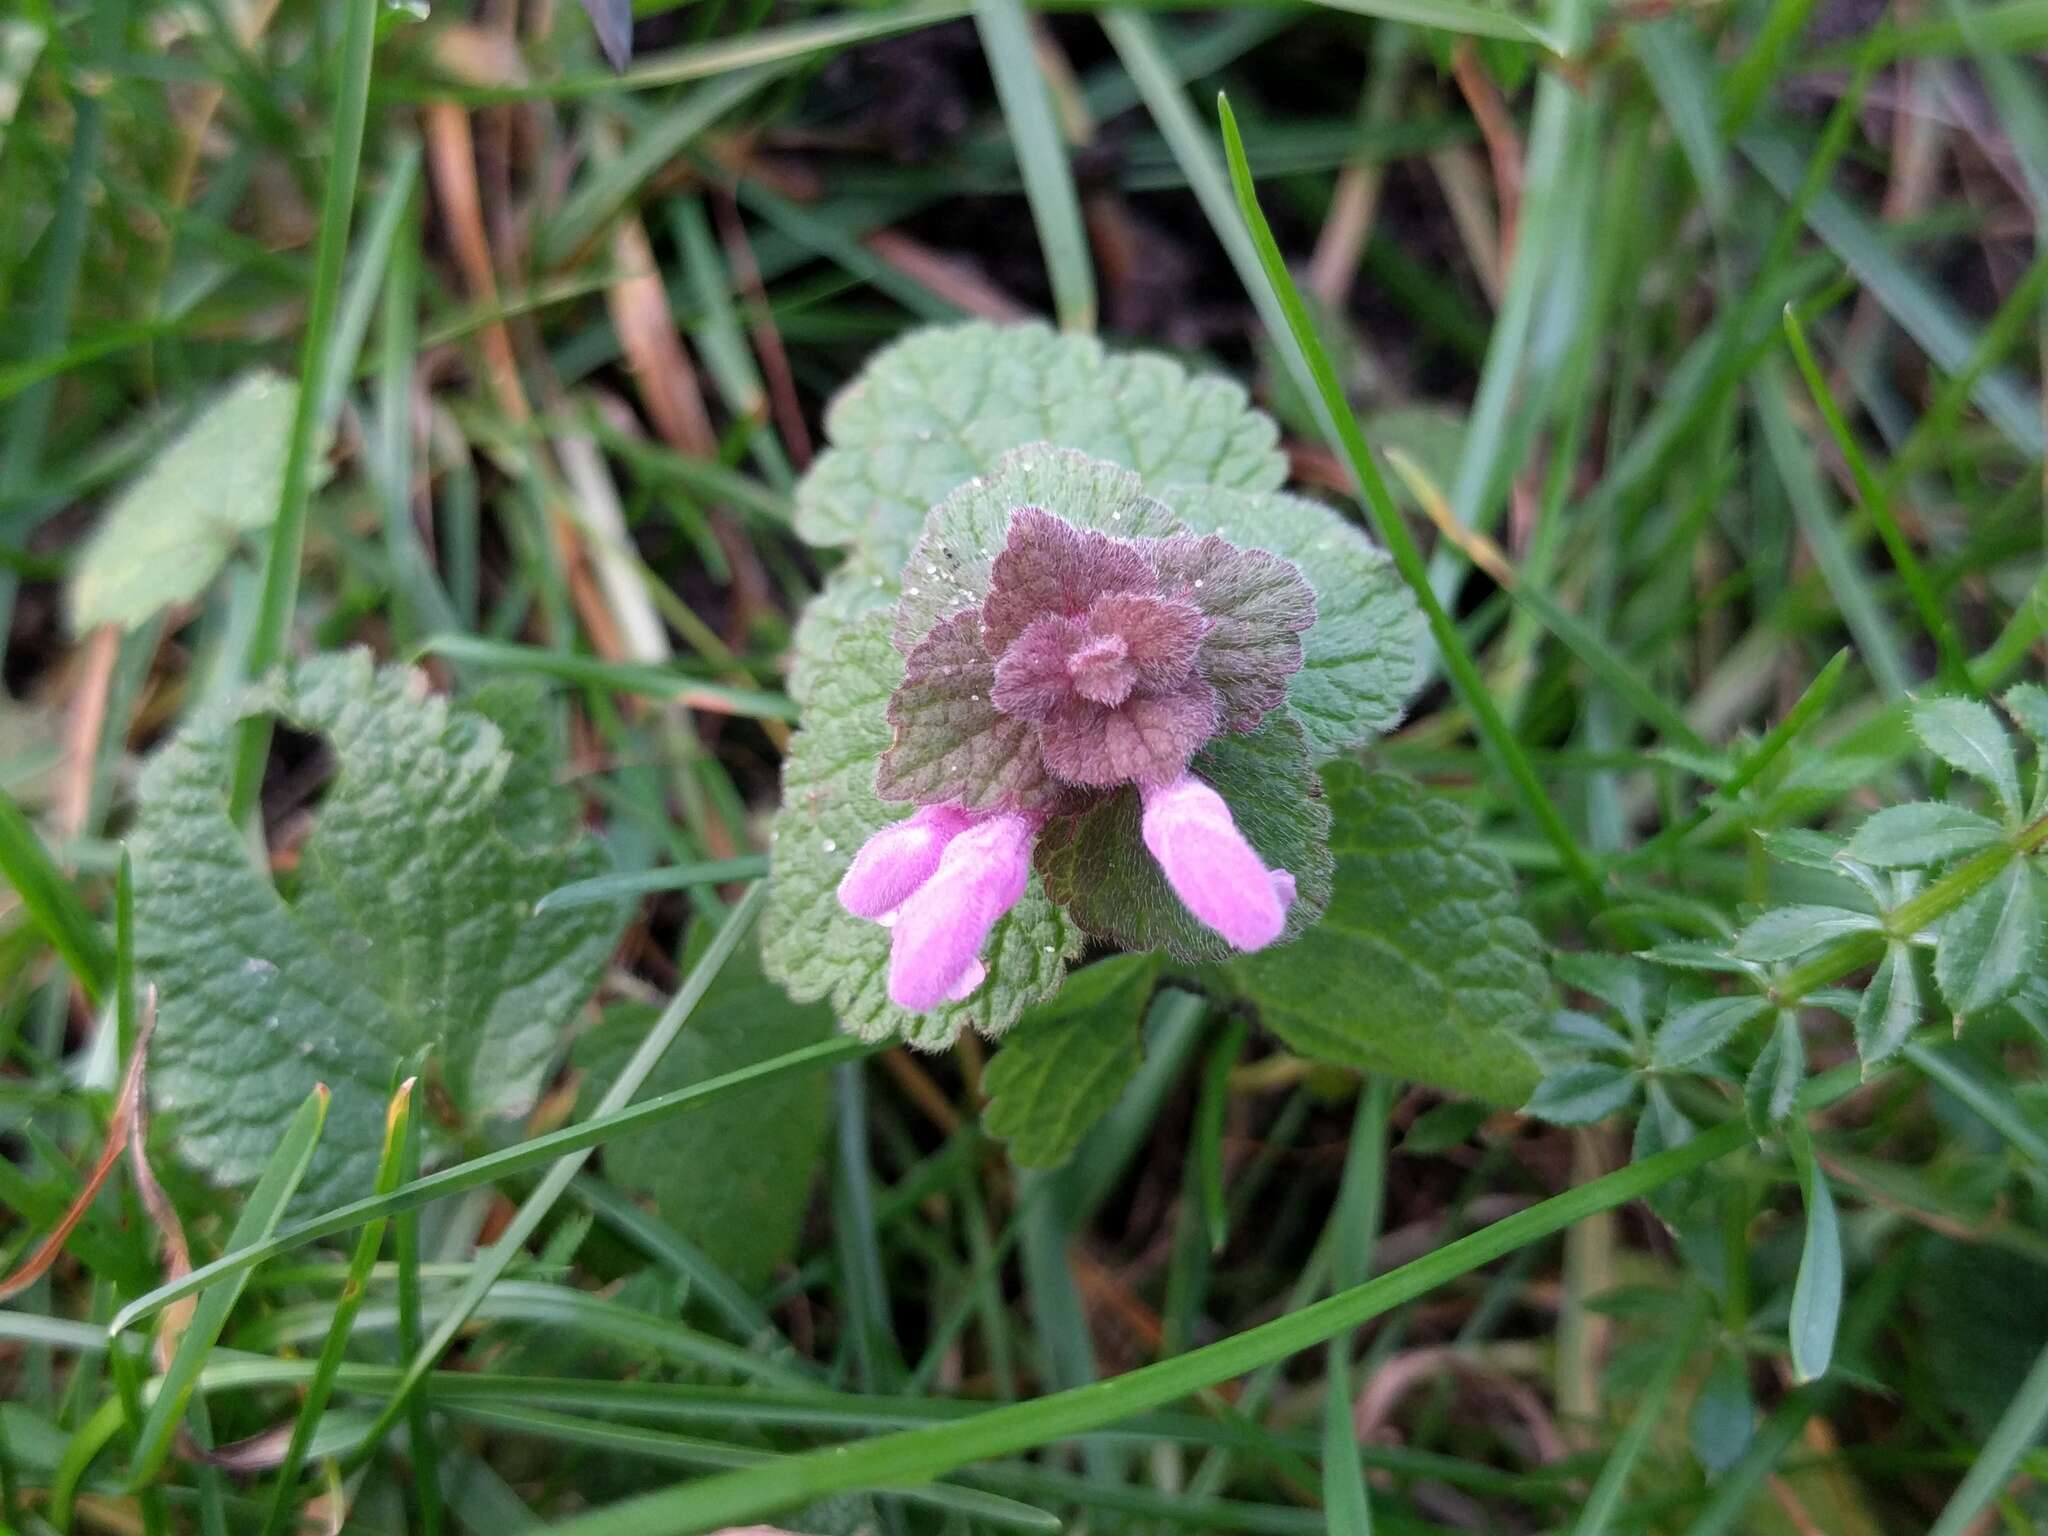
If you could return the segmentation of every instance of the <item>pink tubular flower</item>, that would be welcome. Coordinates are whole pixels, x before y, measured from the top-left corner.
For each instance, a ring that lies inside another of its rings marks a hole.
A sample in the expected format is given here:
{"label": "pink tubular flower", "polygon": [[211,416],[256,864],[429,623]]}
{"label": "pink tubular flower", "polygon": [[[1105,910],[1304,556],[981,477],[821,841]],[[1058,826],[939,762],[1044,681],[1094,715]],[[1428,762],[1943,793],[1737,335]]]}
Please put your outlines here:
{"label": "pink tubular flower", "polygon": [[953,804],[922,807],[915,815],[876,831],[863,846],[838,887],[840,905],[855,916],[879,921],[899,907],[934,875],[948,842],[972,824],[972,818]]}
{"label": "pink tubular flower", "polygon": [[1215,790],[1190,774],[1169,782],[1141,784],[1143,842],[1162,869],[1172,889],[1194,916],[1240,950],[1253,951],[1267,946],[1279,938],[1296,891],[1293,877],[1286,870],[1269,870],[1236,826],[1228,805]]}
{"label": "pink tubular flower", "polygon": [[892,929],[889,995],[900,1006],[919,1013],[969,997],[987,976],[978,954],[994,925],[1023,895],[1030,875],[1031,847],[1039,820],[1013,811],[975,817],[951,805],[939,805],[873,834],[839,886],[841,904],[852,914],[877,920]]}

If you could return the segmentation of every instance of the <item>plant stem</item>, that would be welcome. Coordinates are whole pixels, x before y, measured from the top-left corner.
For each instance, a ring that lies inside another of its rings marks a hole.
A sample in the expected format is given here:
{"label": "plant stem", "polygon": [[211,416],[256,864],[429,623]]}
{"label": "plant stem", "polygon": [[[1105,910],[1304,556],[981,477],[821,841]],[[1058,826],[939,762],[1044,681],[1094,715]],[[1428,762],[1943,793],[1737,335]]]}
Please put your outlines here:
{"label": "plant stem", "polygon": [[[315,458],[322,421],[321,381],[327,377],[364,137],[378,0],[346,0],[344,36],[335,64],[334,138],[323,200],[316,264],[300,361],[298,395],[278,514],[272,531],[258,613],[244,659],[244,676],[259,678],[285,657],[296,600]],[[230,802],[237,821],[249,812],[260,786],[271,731],[267,717],[256,717],[242,722]]]}

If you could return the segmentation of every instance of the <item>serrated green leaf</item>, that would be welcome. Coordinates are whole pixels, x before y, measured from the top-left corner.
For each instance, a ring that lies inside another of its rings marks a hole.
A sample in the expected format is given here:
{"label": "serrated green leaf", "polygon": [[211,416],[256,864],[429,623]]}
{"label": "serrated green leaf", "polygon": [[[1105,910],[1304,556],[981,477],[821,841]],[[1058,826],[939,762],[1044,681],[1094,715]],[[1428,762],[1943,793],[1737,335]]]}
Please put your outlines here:
{"label": "serrated green leaf", "polygon": [[1942,922],[1935,955],[1935,977],[1944,999],[1961,1021],[2011,997],[2028,974],[2037,969],[2040,955],[2041,917],[2035,876],[2027,860],[2014,858],[2000,874]]}
{"label": "serrated green leaf", "polygon": [[1725,1044],[1740,1028],[1770,1008],[1769,1000],[1754,994],[1711,998],[1673,1010],[1660,1028],[1654,1042],[1652,1064],[1665,1070],[1694,1062]]}
{"label": "serrated green leaf", "polygon": [[1158,955],[1114,955],[1076,973],[1053,1001],[1029,1012],[1010,1033],[987,1069],[983,1086],[991,1099],[983,1119],[988,1131],[1007,1142],[1011,1161],[1025,1167],[1052,1167],[1065,1161],[1082,1137],[1115,1102],[1141,1065],[1140,1026],[1160,970]]}
{"label": "serrated green leaf", "polygon": [[2042,749],[2048,750],[2048,690],[2031,683],[2023,683],[2012,688],[2003,697],[2002,703],[2024,732]]}
{"label": "serrated green leaf", "polygon": [[[616,1139],[603,1149],[603,1170],[608,1180],[651,1198],[659,1215],[744,1288],[756,1291],[793,1249],[817,1170],[827,1124],[829,1080],[816,1072],[779,1079],[743,1096],[714,1101],[662,1128]],[[641,1097],[658,1096],[827,1039],[835,1032],[831,1012],[822,1006],[793,1004],[763,973],[752,945],[742,944],[732,955],[642,1087]],[[574,1059],[586,1074],[579,1088],[579,1114],[586,1116],[644,1036],[658,1010],[635,1005],[609,1011],[602,1027],[577,1041]],[[693,934],[682,967],[687,973],[712,935],[705,929]]]}
{"label": "serrated green leaf", "polygon": [[1591,995],[1610,1005],[1633,1028],[1646,1029],[1657,998],[1662,997],[1662,979],[1633,958],[1594,951],[1560,951],[1552,957],[1552,968],[1560,983]]}
{"label": "serrated green leaf", "polygon": [[1519,915],[1513,877],[1500,857],[1478,846],[1461,810],[1401,777],[1339,759],[1323,768],[1337,870],[1324,919],[1294,944],[1241,958],[1231,968],[1271,1029],[1302,1054],[1438,1086],[1511,1107],[1525,1103],[1541,1076],[1532,1044],[1542,1036],[1550,998],[1539,936]]}
{"label": "serrated green leaf", "polygon": [[1560,1125],[1584,1125],[1603,1120],[1627,1107],[1635,1099],[1641,1082],[1634,1072],[1624,1067],[1602,1063],[1578,1063],[1545,1076],[1522,1109],[1524,1113]]}
{"label": "serrated green leaf", "polygon": [[934,1048],[948,1044],[967,1026],[993,1037],[1008,1029],[1026,1009],[1052,996],[1082,943],[1081,932],[1047,901],[1035,876],[1017,905],[997,923],[982,956],[990,977],[966,1002],[915,1015],[891,1003],[886,990],[888,930],[846,913],[837,900],[837,884],[867,836],[911,809],[883,803],[874,793],[875,766],[889,742],[885,703],[903,676],[903,659],[890,640],[891,610],[834,598],[829,589],[811,611],[825,610],[811,636],[830,635],[830,662],[811,673],[803,723],[783,761],[783,800],[774,822],[770,897],[761,921],[764,970],[799,1002],[828,1000],[842,1027],[869,1040],[893,1035]]}
{"label": "serrated green leaf", "polygon": [[1963,807],[1934,802],[1917,802],[1879,809],[1864,821],[1851,838],[1845,850],[1850,857],[1877,868],[1906,868],[1934,864],[1991,846],[2003,840],[2005,833],[1997,823]]}
{"label": "serrated green leaf", "polygon": [[1909,945],[1894,940],[1862,995],[1853,1018],[1860,1061],[1866,1074],[1897,1053],[1920,1021],[1923,1006],[1919,979]]}
{"label": "serrated green leaf", "polygon": [[1738,958],[1766,963],[1788,960],[1848,934],[1879,929],[1882,922],[1873,915],[1825,905],[1793,905],[1769,910],[1745,927],[1733,942],[1730,952]]}
{"label": "serrated green leaf", "polygon": [[242,376],[199,415],[117,499],[86,544],[70,577],[69,604],[74,629],[83,632],[108,622],[132,629],[169,605],[194,599],[206,588],[242,539],[274,521],[280,507],[285,463],[298,395],[296,383],[268,370],[256,370]]}
{"label": "serrated green leaf", "polygon": [[[1141,837],[1142,812],[1137,790],[1125,785],[1083,815],[1055,818],[1039,836],[1035,864],[1048,894],[1083,931],[1133,951],[1163,950],[1188,963],[1223,961],[1238,953],[1219,935],[1196,919],[1175,895]],[[1229,806],[1237,826],[1270,868],[1289,870],[1298,888],[1277,948],[1299,939],[1322,913],[1330,891],[1329,814],[1309,764],[1300,728],[1280,709],[1247,736],[1219,736],[1194,757],[1190,771],[1216,789]]]}
{"label": "serrated green leaf", "polygon": [[1612,1051],[1626,1056],[1632,1054],[1634,1046],[1628,1038],[1600,1019],[1577,1010],[1559,1008],[1549,1015],[1549,1032],[1554,1039],[1571,1050]]}
{"label": "serrated green leaf", "polygon": [[1791,828],[1766,832],[1762,838],[1763,849],[1771,857],[1780,861],[1832,874],[1841,873],[1835,859],[1848,850],[1842,838],[1804,828]]}
{"label": "serrated green leaf", "polygon": [[1949,697],[1915,702],[1910,715],[1914,730],[1928,749],[1956,769],[1989,786],[2010,814],[2019,815],[2021,804],[2017,763],[2010,738],[1992,708],[1978,700]]}
{"label": "serrated green leaf", "polygon": [[1790,1139],[1799,1174],[1806,1214],[1805,1238],[1793,1293],[1789,1321],[1789,1339],[1795,1375],[1802,1383],[1825,1376],[1833,1357],[1843,1294],[1843,1261],[1838,1220],[1827,1176],[1821,1167],[1802,1126],[1795,1125]]}
{"label": "serrated green leaf", "polygon": [[1263,549],[1295,564],[1316,594],[1316,623],[1303,637],[1303,667],[1289,680],[1288,707],[1302,725],[1312,755],[1317,761],[1378,736],[1398,722],[1423,680],[1425,629],[1420,610],[1386,553],[1329,506],[1281,493],[1250,493],[1214,487],[1174,487],[1163,494],[1176,516],[1197,534],[1217,534],[1236,545]]}
{"label": "serrated green leaf", "polygon": [[1135,469],[1148,487],[1195,483],[1271,491],[1284,482],[1286,466],[1272,421],[1251,408],[1241,387],[1221,378],[1191,376],[1173,360],[1154,354],[1111,354],[1090,337],[1057,334],[1038,324],[1004,327],[980,323],[924,329],[883,350],[833,402],[825,422],[833,446],[820,456],[797,489],[796,531],[813,544],[846,547],[892,587],[931,507],[967,480],[991,473],[1006,452],[1036,442],[1056,444]]}
{"label": "serrated green leaf", "polygon": [[1755,1061],[1744,1086],[1745,1107],[1753,1132],[1763,1137],[1789,1117],[1806,1070],[1805,1044],[1794,1013],[1780,1012],[1775,1027]]}
{"label": "serrated green leaf", "polygon": [[[534,916],[534,900],[569,879],[596,873],[602,856],[578,831],[573,802],[553,785],[555,765],[536,693],[499,687],[466,704],[426,695],[423,676],[400,667],[376,670],[362,652],[299,663],[194,720],[143,772],[134,840],[138,977],[156,982],[161,998],[150,1072],[157,1105],[172,1115],[182,1151],[195,1166],[232,1185],[259,1172],[281,1126],[316,1081],[333,1090],[333,1107],[303,1198],[328,1205],[362,1191],[373,1177],[391,1083],[400,1068],[426,1070],[467,1125],[529,1108],[612,949],[624,912],[618,903]],[[287,900],[255,869],[227,807],[237,721],[264,711],[325,740],[337,766]]]}

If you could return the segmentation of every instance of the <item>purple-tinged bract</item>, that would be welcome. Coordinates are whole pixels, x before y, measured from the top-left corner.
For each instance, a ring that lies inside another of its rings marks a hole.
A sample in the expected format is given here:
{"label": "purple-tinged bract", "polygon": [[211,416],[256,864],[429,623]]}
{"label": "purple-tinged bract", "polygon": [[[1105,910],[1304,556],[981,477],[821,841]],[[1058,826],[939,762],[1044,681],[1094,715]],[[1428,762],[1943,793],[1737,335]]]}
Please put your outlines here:
{"label": "purple-tinged bract", "polygon": [[1217,536],[1125,539],[1073,526],[1047,510],[1027,506],[1014,510],[984,598],[940,621],[909,649],[905,679],[889,703],[893,741],[881,764],[876,790],[884,799],[1050,814],[1083,806],[1090,794],[1125,784],[1163,784],[1179,778],[1202,746],[1220,733],[1246,734],[1286,698],[1287,679],[1302,665],[1301,636],[1314,622],[1314,596],[1294,565],[1262,551],[1239,549]]}
{"label": "purple-tinged bract", "polygon": [[[1236,950],[1260,949],[1282,937],[1298,886],[1288,870],[1267,868],[1216,791],[1189,767],[1216,736],[1249,734],[1283,702],[1315,614],[1313,594],[1295,566],[1264,551],[1240,549],[1216,535],[1119,538],[1028,505],[1013,509],[980,593],[958,578],[942,615],[906,605],[898,614],[898,643],[907,653],[905,677],[887,705],[893,738],[876,775],[879,796],[921,806],[913,817],[874,833],[839,886],[842,906],[892,928],[888,993],[899,1006],[920,1013],[969,996],[986,975],[979,953],[993,926],[1026,889],[1036,838],[1051,819],[1079,816],[1134,787],[1143,800],[1143,844],[1174,894],[1197,921]],[[939,560],[926,559],[926,579],[941,579]]]}

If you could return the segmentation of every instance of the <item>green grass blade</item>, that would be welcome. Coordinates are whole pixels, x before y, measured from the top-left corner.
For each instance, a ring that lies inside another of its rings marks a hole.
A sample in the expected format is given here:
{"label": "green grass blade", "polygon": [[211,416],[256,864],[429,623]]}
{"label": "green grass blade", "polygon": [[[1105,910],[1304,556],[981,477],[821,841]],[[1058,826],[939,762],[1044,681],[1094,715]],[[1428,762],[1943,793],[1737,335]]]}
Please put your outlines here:
{"label": "green grass blade", "polygon": [[[597,1422],[536,1408],[507,1409],[465,1405],[454,1410],[461,1418],[523,1435],[658,1463],[721,1469],[762,1465],[776,1459],[770,1453],[662,1430]],[[1010,1498],[978,1490],[941,1485],[887,1490],[908,1502],[1003,1529],[1057,1533],[1064,1527],[1058,1517]]]}
{"label": "green grass blade", "polygon": [[1346,1332],[1465,1273],[1705,1166],[1749,1142],[1746,1126],[1732,1120],[1671,1151],[1657,1155],[1521,1211],[1392,1272],[1230,1338],[1091,1386],[990,1410],[960,1422],[891,1434],[819,1451],[622,1501],[556,1527],[565,1536],[651,1536],[655,1532],[702,1532],[745,1521],[831,1492],[917,1483],[969,1464],[1066,1438],[1207,1389]]}
{"label": "green grass blade", "polygon": [[0,791],[0,872],[18,895],[24,908],[95,1004],[104,997],[114,970],[114,958],[100,929],[87,914],[69,882],[14,801]]}
{"label": "green grass blade", "polygon": [[[131,1478],[138,1485],[154,1477],[168,1455],[198,1377],[246,1283],[248,1269],[244,1265],[231,1282],[209,1291],[194,1309],[156,1391],[140,1436]],[[248,1198],[228,1240],[227,1255],[252,1252],[273,1233],[284,1210],[305,1175],[320,1137],[330,1096],[323,1085],[309,1095],[286,1128]]]}
{"label": "green grass blade", "polygon": [[1218,99],[1227,155],[1239,205],[1271,290],[1308,365],[1330,420],[1335,423],[1335,443],[1353,470],[1375,530],[1422,607],[1447,672],[1473,716],[1480,735],[1516,787],[1527,808],[1591,907],[1603,908],[1607,897],[1591,864],[1557,810],[1490,693],[1463,638],[1431,586],[1423,556],[1407,530],[1258,203],[1241,135],[1227,102]]}
{"label": "green grass blade", "polygon": [[781,693],[733,688],[655,665],[605,662],[588,657],[459,634],[434,636],[423,643],[418,652],[486,670],[500,670],[542,676],[590,687],[665,699],[710,712],[795,722],[800,715],[794,702]]}
{"label": "green grass blade", "polygon": [[1091,255],[1066,150],[1032,39],[1030,22],[1021,0],[975,0],[975,21],[1003,111],[1044,256],[1059,324],[1068,331],[1091,332],[1097,322],[1097,301]]}
{"label": "green grass blade", "polygon": [[[323,423],[321,388],[329,367],[364,137],[376,24],[381,7],[377,0],[344,0],[344,33],[335,62],[332,146],[319,224],[319,241],[299,369],[300,384],[279,510],[270,538],[260,603],[243,662],[244,676],[258,678],[286,657],[297,596],[317,444]],[[230,801],[237,819],[247,813],[259,788],[270,736],[267,717],[255,717],[241,725]]]}
{"label": "green grass blade", "polygon": [[1605,1536],[1640,1460],[1667,1411],[1680,1373],[1698,1344],[1708,1314],[1704,1292],[1697,1294],[1686,1307],[1681,1321],[1626,1426],[1605,1461],[1570,1536]]}
{"label": "green grass blade", "polygon": [[1939,598],[1897,520],[1883,486],[1871,470],[1813,354],[1794,305],[1786,305],[1783,312],[1784,329],[1799,370],[1848,467],[1860,497],[1938,653],[1942,684],[1949,689],[1962,692],[1974,691],[1961,641]]}
{"label": "green grass blade", "polygon": [[746,855],[741,857],[611,874],[570,883],[545,894],[535,904],[535,914],[685,889],[703,885],[760,879],[768,873],[768,860],[766,855]]}
{"label": "green grass blade", "polygon": [[[1969,327],[1943,292],[1904,262],[1870,219],[1832,191],[1823,190],[1809,203],[1805,214],[1810,227],[1854,272],[1867,291],[1945,373],[1965,367],[1978,345]],[[2005,372],[1986,372],[1972,392],[1980,409],[2024,453],[2039,458],[2048,444],[2040,398]],[[1740,140],[1742,152],[1782,194],[1790,196],[1805,174],[1800,151],[1783,139],[1756,134]]]}
{"label": "green grass blade", "polygon": [[1261,276],[1260,257],[1237,210],[1228,174],[1185,94],[1180,80],[1150,18],[1128,10],[1108,10],[1099,20],[1145,105],[1165,139],[1267,331],[1279,347],[1288,371],[1328,431],[1331,427],[1304,357],[1292,339],[1286,316]]}
{"label": "green grass blade", "polygon": [[1405,23],[1467,36],[1493,38],[1536,45],[1554,56],[1563,53],[1558,38],[1540,25],[1509,13],[1504,7],[1457,0],[1313,0],[1332,9],[1390,22]]}
{"label": "green grass blade", "polygon": [[[421,1381],[446,1351],[474,1310],[542,1222],[589,1157],[589,1146],[564,1154],[546,1173],[493,1244],[476,1258],[469,1280],[408,1364],[393,1395],[365,1436],[356,1456],[367,1455],[401,1414]],[[592,1111],[592,1120],[615,1114],[629,1104],[677,1036],[738,945],[748,936],[767,894],[766,883],[755,884],[733,910],[670,1003]]]}
{"label": "green grass blade", "polygon": [[[416,1394],[407,1409],[407,1435],[411,1457],[412,1488],[421,1536],[441,1536],[443,1527],[438,1450],[425,1396]],[[421,1340],[420,1245],[417,1207],[399,1210],[393,1216],[393,1246],[397,1272],[397,1341],[400,1358],[409,1358],[417,1352]],[[418,1117],[408,1115],[401,1151],[401,1181],[411,1183],[419,1177],[420,1134]]]}
{"label": "green grass blade", "polygon": [[414,1209],[455,1193],[486,1185],[656,1123],[712,1099],[785,1076],[818,1070],[877,1052],[879,1045],[843,1035],[616,1111],[410,1181],[385,1196],[369,1196],[289,1227],[239,1253],[231,1252],[141,1296],[118,1311],[106,1327],[115,1336],[170,1303],[207,1288],[273,1256],[382,1216]]}
{"label": "green grass blade", "polygon": [[1784,488],[1799,532],[1806,542],[1863,661],[1887,696],[1901,699],[1911,687],[1903,647],[1882,602],[1844,538],[1825,486],[1791,417],[1786,395],[1789,383],[1781,367],[1767,363],[1760,367],[1752,396],[1765,451]]}
{"label": "green grass blade", "polygon": [[[1370,1277],[1373,1252],[1382,1230],[1386,1190],[1388,1124],[1395,1084],[1383,1075],[1373,1075],[1363,1084],[1331,1227],[1335,1238],[1334,1281],[1339,1290],[1357,1286]],[[1367,1536],[1372,1529],[1372,1507],[1359,1448],[1351,1390],[1351,1337],[1340,1333],[1326,1349],[1321,1470],[1324,1512],[1332,1530]]]}
{"label": "green grass blade", "polygon": [[1979,1528],[1978,1517],[2004,1489],[2020,1459],[2037,1445],[2048,1422],[2048,1349],[2043,1349],[1979,1453],[1930,1531],[1928,1536],[1963,1536]]}
{"label": "green grass blade", "polygon": [[[363,1300],[368,1273],[382,1245],[385,1221],[381,1219],[368,1223],[360,1234],[332,1320],[276,1476],[276,1487],[262,1530],[262,1536],[275,1536],[284,1529],[293,1502],[300,1470],[333,1389],[335,1376],[350,1341],[352,1326]],[[415,1080],[409,1078],[399,1087],[388,1108],[384,1143],[373,1183],[377,1194],[388,1194],[399,1182],[404,1166],[410,1119],[410,1103]]]}
{"label": "green grass blade", "polygon": [[2048,1169],[2048,1139],[2005,1083],[1995,1081],[1966,1063],[1966,1053],[1954,1047],[1943,1048],[1912,1041],[1903,1052],[1917,1069],[1977,1114],[2038,1169]]}

